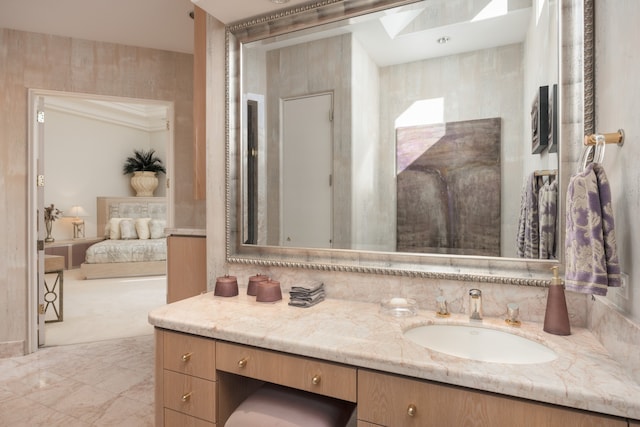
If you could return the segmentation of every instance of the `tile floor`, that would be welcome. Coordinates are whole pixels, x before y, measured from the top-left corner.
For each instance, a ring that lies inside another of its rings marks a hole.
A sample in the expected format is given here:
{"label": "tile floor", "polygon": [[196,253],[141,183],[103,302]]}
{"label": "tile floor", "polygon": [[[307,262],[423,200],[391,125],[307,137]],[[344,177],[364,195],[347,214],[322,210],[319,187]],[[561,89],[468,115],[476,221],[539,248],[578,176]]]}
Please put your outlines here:
{"label": "tile floor", "polygon": [[154,425],[154,381],[153,377],[154,355],[153,334],[138,337],[63,346],[47,347],[29,355],[0,360],[0,426],[22,427],[51,426],[78,427],[95,426],[141,427]]}

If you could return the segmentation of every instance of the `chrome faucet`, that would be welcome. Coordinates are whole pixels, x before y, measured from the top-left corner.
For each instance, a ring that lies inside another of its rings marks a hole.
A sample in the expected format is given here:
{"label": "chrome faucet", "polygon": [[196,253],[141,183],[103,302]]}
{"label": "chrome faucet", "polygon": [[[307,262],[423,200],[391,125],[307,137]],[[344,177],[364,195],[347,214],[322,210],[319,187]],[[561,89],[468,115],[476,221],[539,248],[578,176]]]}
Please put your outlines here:
{"label": "chrome faucet", "polygon": [[472,289],[469,291],[470,301],[470,314],[469,316],[471,320],[482,320],[482,294],[481,290],[477,289]]}

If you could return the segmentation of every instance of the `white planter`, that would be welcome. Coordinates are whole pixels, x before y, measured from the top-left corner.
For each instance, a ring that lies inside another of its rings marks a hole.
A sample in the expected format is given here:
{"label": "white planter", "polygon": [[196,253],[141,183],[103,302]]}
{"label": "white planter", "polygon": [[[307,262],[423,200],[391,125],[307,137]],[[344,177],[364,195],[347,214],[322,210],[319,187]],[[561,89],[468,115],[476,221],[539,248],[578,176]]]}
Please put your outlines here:
{"label": "white planter", "polygon": [[131,179],[131,185],[136,192],[136,197],[152,197],[155,190],[158,186],[158,179],[155,172],[147,171],[139,171],[134,173]]}

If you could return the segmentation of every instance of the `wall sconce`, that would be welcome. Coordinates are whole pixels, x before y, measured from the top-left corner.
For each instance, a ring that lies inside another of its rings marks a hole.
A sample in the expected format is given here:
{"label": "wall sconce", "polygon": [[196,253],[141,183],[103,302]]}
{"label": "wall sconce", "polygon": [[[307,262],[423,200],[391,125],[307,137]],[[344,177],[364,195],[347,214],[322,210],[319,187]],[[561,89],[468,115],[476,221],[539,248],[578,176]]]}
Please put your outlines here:
{"label": "wall sconce", "polygon": [[84,220],[80,218],[88,216],[88,214],[82,206],[77,205],[72,207],[69,211],[70,215],[74,218],[72,222],[73,226],[73,239],[85,239],[85,225]]}

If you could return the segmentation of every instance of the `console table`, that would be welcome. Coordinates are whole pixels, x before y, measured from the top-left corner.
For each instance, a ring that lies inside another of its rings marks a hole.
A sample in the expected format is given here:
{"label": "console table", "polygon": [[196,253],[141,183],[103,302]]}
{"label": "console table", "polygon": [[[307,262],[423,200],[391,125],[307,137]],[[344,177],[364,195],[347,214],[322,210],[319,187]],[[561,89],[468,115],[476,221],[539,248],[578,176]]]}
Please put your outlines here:
{"label": "console table", "polygon": [[[45,255],[44,280],[45,291],[44,296],[45,303],[44,314],[46,314],[51,305],[56,317],[54,320],[45,320],[46,323],[63,321],[63,287],[65,260],[63,256],[49,255]],[[53,283],[47,281],[47,274],[54,274],[56,275]]]}

